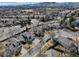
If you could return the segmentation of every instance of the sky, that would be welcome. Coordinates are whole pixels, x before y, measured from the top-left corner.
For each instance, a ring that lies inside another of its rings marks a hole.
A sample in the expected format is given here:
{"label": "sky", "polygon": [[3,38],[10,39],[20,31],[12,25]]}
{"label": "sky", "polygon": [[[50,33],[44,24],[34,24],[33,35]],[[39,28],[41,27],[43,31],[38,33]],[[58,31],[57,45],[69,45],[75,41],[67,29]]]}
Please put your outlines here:
{"label": "sky", "polygon": [[36,2],[0,2],[0,6],[4,6],[15,5],[25,5],[30,4],[34,4]]}

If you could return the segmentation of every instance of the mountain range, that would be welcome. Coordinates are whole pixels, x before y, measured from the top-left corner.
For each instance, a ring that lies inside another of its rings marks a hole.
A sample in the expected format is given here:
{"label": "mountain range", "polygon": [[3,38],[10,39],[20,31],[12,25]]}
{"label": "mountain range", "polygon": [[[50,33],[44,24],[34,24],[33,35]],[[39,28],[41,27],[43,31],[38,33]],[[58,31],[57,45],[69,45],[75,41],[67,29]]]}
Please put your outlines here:
{"label": "mountain range", "polygon": [[0,2],[0,7],[5,7],[3,6],[10,7],[8,6],[15,7],[24,7],[22,6],[27,7],[51,7],[58,6],[62,6],[67,7],[65,6],[69,7],[73,6],[74,7],[79,7],[79,2]]}
{"label": "mountain range", "polygon": [[33,6],[44,7],[48,7],[52,6],[50,7],[55,6],[64,6],[64,7],[68,6],[72,7],[71,6],[75,7],[79,7],[79,2],[43,2],[42,3],[38,3],[31,5]]}

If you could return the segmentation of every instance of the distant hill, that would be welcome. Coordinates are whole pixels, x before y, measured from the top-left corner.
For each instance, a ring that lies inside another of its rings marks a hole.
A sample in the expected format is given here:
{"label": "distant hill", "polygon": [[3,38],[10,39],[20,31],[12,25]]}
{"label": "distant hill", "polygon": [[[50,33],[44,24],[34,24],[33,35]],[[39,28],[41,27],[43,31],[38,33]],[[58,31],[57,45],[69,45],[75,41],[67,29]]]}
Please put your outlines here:
{"label": "distant hill", "polygon": [[79,2],[64,2],[60,3],[54,2],[40,2],[42,3],[38,3],[31,5],[34,6],[43,7],[56,6],[62,6],[67,7],[65,6],[71,7],[71,6],[75,7],[79,7]]}
{"label": "distant hill", "polygon": [[79,2],[42,2],[34,3],[30,3],[24,2],[24,4],[22,3],[18,4],[20,3],[12,5],[5,5],[7,6],[3,5],[1,7],[1,3],[0,6],[0,10],[2,9],[6,9],[13,8],[11,9],[16,8],[35,8],[39,7],[37,8],[42,7],[53,7],[57,6],[60,7],[58,6],[71,7],[79,7]]}

